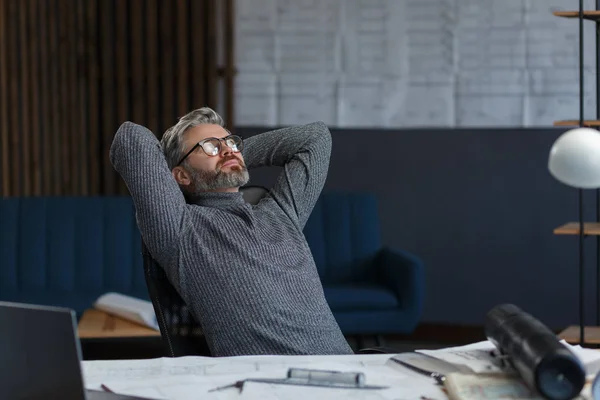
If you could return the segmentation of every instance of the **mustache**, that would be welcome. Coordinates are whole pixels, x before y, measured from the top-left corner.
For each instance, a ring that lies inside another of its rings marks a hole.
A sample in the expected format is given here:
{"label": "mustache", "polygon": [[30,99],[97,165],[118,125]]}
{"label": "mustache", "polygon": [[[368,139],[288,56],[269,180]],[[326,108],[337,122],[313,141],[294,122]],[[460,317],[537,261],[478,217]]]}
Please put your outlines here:
{"label": "mustache", "polygon": [[238,162],[242,168],[245,168],[246,167],[244,162],[239,158],[235,156],[231,156],[224,158],[220,161],[217,164],[217,168],[221,168],[223,164],[231,160],[234,160]]}

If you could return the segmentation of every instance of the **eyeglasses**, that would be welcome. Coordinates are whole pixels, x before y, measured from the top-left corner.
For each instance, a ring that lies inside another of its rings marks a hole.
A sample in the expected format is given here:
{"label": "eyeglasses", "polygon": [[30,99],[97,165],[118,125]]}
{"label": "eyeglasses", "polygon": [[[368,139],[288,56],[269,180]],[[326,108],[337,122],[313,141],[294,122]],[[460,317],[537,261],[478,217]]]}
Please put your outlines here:
{"label": "eyeglasses", "polygon": [[243,142],[242,138],[236,135],[230,135],[223,138],[208,138],[201,141],[192,147],[178,163],[179,166],[195,149],[199,147],[209,156],[217,156],[221,152],[222,148],[222,141],[227,146],[235,153],[241,152],[243,148]]}

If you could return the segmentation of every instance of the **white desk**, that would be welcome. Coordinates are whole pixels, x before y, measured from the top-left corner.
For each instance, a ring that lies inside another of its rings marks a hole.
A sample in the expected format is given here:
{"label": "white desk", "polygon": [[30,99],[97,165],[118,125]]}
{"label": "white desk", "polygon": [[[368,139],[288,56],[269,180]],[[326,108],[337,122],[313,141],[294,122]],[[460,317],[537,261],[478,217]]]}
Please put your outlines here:
{"label": "white desk", "polygon": [[[439,400],[448,399],[443,391],[435,385],[433,380],[428,378],[386,363],[392,355],[352,355],[348,356],[252,356],[219,358],[197,357],[165,358],[146,360],[83,361],[84,379],[88,388],[97,389],[103,384],[120,393],[141,395],[158,399],[189,400],[206,399],[250,399],[273,400],[362,399],[385,400],[390,399],[415,400],[432,399]],[[308,368],[343,371],[365,372],[367,384],[390,386],[388,389],[376,390],[336,389],[254,383],[246,383],[241,394],[234,388],[208,393],[208,390],[246,378],[284,378],[289,367]]]}

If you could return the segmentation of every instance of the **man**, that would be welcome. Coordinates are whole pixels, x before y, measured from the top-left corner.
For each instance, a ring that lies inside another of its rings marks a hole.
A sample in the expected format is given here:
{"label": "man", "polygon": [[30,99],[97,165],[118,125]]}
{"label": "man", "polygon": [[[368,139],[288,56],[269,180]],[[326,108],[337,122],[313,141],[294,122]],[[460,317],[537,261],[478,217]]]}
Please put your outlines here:
{"label": "man", "polygon": [[[163,135],[162,146],[150,130],[130,122],[123,123],[116,134],[110,152],[111,162],[127,184],[135,204],[137,223],[149,251],[165,270],[170,280],[201,324],[212,354],[216,356],[259,354],[352,354],[351,349],[342,334],[325,299],[315,264],[302,230],[325,183],[331,148],[331,138],[325,123],[316,123],[266,132],[243,141],[226,130],[221,117],[209,108],[201,108],[186,115]],[[280,166],[284,168],[270,193],[255,206],[246,203],[238,189],[248,181],[248,169],[262,166]]]}

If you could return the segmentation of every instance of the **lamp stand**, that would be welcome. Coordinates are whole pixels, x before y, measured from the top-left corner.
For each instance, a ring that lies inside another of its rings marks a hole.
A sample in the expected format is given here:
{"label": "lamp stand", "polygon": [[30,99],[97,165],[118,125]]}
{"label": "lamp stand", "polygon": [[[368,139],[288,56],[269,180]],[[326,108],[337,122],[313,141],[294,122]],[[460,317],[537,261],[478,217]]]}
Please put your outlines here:
{"label": "lamp stand", "polygon": [[579,274],[579,310],[580,332],[580,345],[584,348],[585,340],[585,336],[584,329],[585,325],[584,308],[584,270],[584,241],[585,237],[583,215],[583,190],[578,188],[579,204]]}
{"label": "lamp stand", "polygon": [[[600,121],[600,24],[597,20],[595,23],[596,43],[596,118]],[[596,279],[597,277],[596,286],[596,326],[600,326],[600,236],[596,236]],[[600,189],[596,189],[596,222],[600,224]],[[600,0],[595,0],[595,9],[600,11]]]}
{"label": "lamp stand", "polygon": [[[597,277],[596,286],[596,326],[600,326],[600,236],[596,236],[596,279]],[[596,189],[596,222],[600,223],[600,189]]]}
{"label": "lamp stand", "polygon": [[[580,346],[584,347],[585,343],[585,339],[584,292],[584,241],[585,237],[583,215],[583,189],[578,189],[579,205],[579,311],[580,333]],[[583,0],[579,0],[579,90],[580,94],[579,99],[580,104],[579,111],[579,123],[580,127],[584,127],[584,46],[583,23]]]}

